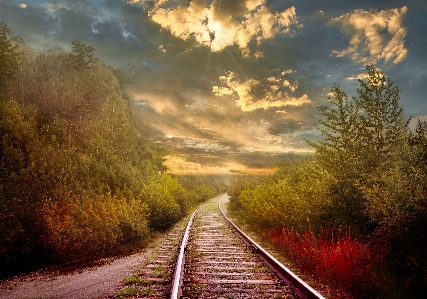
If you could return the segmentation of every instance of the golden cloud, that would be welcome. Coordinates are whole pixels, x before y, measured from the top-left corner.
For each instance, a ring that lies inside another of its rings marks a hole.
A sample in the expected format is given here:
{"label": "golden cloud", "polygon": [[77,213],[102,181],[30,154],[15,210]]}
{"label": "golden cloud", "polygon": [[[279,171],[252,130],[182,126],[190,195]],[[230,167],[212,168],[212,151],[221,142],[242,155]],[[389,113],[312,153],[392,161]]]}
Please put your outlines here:
{"label": "golden cloud", "polygon": [[406,35],[406,29],[402,24],[408,10],[405,5],[401,8],[384,10],[377,12],[358,9],[352,12],[330,20],[329,24],[339,26],[342,32],[350,37],[349,47],[341,51],[334,50],[333,53],[340,57],[349,55],[354,62],[373,63],[383,58],[386,63],[391,61],[396,64],[404,60],[407,56],[408,51],[404,45],[404,39]]}
{"label": "golden cloud", "polygon": [[[305,93],[302,97],[293,97],[288,93],[292,93],[298,88],[298,82],[292,83],[281,77],[269,77],[263,82],[253,79],[249,79],[243,82],[236,80],[234,72],[228,72],[226,76],[222,76],[219,78],[227,86],[213,86],[212,91],[217,96],[223,96],[230,95],[237,98],[235,101],[242,111],[252,111],[260,109],[278,108],[288,106],[299,106],[310,103],[312,102]],[[259,90],[259,89],[263,90],[261,98],[254,96],[254,90]],[[286,87],[288,91],[284,90]]]}
{"label": "golden cloud", "polygon": [[[251,0],[226,3],[229,7],[228,10],[221,7],[222,1],[209,1],[203,0],[191,1],[185,6],[171,6],[175,2],[171,0],[162,0],[154,3],[153,7],[148,10],[149,17],[163,28],[169,30],[173,35],[185,40],[190,39],[194,39],[201,45],[209,46],[212,51],[216,52],[234,44],[238,45],[242,52],[243,56],[249,56],[248,43],[254,39],[259,43],[266,39],[272,38],[277,34],[294,34],[293,26],[301,27],[297,20],[295,7],[291,7],[281,12],[272,12],[266,5],[266,0]],[[253,56],[260,57],[262,53],[258,51]],[[127,3],[134,3],[142,1],[134,0]]]}

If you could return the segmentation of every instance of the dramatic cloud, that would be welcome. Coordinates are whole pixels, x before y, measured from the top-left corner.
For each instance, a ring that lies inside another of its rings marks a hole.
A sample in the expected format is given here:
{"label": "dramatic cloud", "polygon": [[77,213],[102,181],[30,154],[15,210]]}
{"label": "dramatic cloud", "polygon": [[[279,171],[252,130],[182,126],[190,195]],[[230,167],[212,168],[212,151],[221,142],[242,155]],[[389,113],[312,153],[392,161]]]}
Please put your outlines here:
{"label": "dramatic cloud", "polygon": [[[272,12],[266,5],[266,0],[212,1],[203,0],[191,1],[185,5],[174,5],[178,1],[168,0],[160,0],[155,2],[151,8],[147,8],[149,17],[163,28],[169,30],[173,35],[185,40],[190,39],[194,39],[201,45],[208,46],[214,52],[223,50],[226,46],[236,45],[241,49],[244,56],[248,57],[250,53],[248,45],[252,40],[256,40],[258,44],[267,39],[271,39],[278,34],[283,34],[290,35],[294,34],[293,28],[301,27],[297,20],[295,7],[291,7],[281,12]],[[258,57],[263,55],[258,51],[253,55]],[[146,1],[129,1],[133,3]]]}
{"label": "dramatic cloud", "polygon": [[358,9],[351,12],[330,20],[329,24],[339,26],[341,31],[351,38],[349,47],[341,51],[332,51],[339,57],[349,55],[354,62],[374,63],[381,59],[386,62],[392,62],[396,64],[402,61],[407,57],[408,51],[404,45],[404,39],[407,33],[406,29],[402,24],[408,10],[406,6],[400,8],[384,10],[378,12],[374,11],[367,11]]}
{"label": "dramatic cloud", "polygon": [[[397,1],[345,1],[339,0],[317,1],[241,0],[100,0],[0,0],[0,20],[6,22],[15,35],[22,37],[28,46],[38,49],[48,49],[55,45],[70,51],[71,41],[78,40],[94,47],[96,56],[115,68],[123,68],[117,72],[127,83],[122,87],[130,101],[133,120],[140,130],[149,135],[152,140],[197,161],[201,157],[212,166],[232,162],[248,164],[260,157],[264,160],[285,152],[306,152],[312,150],[304,140],[316,141],[320,136],[315,127],[321,117],[316,107],[327,104],[328,93],[335,82],[350,96],[355,95],[359,80],[366,77],[363,65],[373,61],[402,90],[400,102],[408,115],[425,120],[427,109],[425,98],[427,71],[425,27],[427,13],[425,1],[408,0],[401,4]],[[230,169],[239,168],[233,164]]]}
{"label": "dramatic cloud", "polygon": [[[242,111],[252,111],[258,109],[262,109],[266,110],[270,108],[278,108],[288,106],[300,106],[311,102],[306,93],[300,97],[295,97],[291,95],[298,87],[298,82],[290,83],[292,82],[282,77],[289,72],[284,71],[279,77],[272,76],[267,78],[262,82],[254,79],[249,79],[242,82],[238,80],[233,72],[228,72],[225,76],[221,76],[220,79],[227,86],[213,86],[212,90],[215,95],[220,96],[230,95],[237,98],[235,101]],[[279,112],[284,112],[283,110]]]}

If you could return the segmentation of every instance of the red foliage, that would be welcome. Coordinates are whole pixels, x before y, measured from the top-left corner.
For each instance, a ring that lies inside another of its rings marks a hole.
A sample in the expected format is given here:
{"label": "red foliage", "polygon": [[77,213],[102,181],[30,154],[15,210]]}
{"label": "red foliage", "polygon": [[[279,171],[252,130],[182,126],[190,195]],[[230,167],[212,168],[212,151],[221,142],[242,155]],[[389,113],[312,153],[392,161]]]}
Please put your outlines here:
{"label": "red foliage", "polygon": [[264,231],[264,235],[282,248],[286,255],[296,263],[304,271],[312,274],[321,282],[346,290],[360,297],[367,297],[383,288],[387,275],[382,261],[383,257],[373,251],[369,245],[353,238],[350,234],[339,234],[334,236],[330,231],[326,230],[317,237],[310,232],[298,233],[292,229],[286,228],[280,229],[269,229]]}

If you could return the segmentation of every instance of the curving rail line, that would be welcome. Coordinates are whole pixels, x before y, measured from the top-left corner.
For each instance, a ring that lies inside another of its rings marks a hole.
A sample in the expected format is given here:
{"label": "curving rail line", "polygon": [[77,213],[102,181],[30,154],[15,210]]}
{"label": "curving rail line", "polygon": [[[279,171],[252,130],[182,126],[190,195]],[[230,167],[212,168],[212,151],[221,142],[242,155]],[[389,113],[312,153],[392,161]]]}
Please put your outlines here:
{"label": "curving rail line", "polygon": [[[317,292],[266,251],[235,225],[225,214],[221,208],[220,204],[218,204],[218,208],[223,218],[228,225],[252,250],[277,276],[277,277],[288,286],[285,288],[292,290],[296,295],[292,298],[317,299],[325,298]],[[189,298],[184,296],[182,291],[184,282],[184,274],[187,274],[185,270],[186,256],[186,251],[190,251],[188,244],[193,223],[198,211],[197,209],[191,217],[184,234],[181,245],[176,265],[174,278],[173,278],[170,299]],[[206,283],[209,282],[208,278],[196,280],[196,285],[202,282]],[[236,285],[242,284],[246,281],[242,280],[240,281],[236,281]],[[224,280],[229,283],[231,280]],[[203,218],[207,218],[206,214]],[[189,289],[189,287],[185,287],[185,289]],[[192,280],[187,278],[186,278],[186,280]],[[211,251],[217,250],[216,248]]]}

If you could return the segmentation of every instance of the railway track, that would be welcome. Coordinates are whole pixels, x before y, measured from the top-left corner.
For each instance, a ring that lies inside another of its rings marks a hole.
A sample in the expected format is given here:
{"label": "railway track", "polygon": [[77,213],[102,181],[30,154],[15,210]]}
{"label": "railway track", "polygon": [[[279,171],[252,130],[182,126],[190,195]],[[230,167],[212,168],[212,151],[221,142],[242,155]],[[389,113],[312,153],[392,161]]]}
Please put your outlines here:
{"label": "railway track", "polygon": [[[140,286],[137,291],[125,297],[142,298],[169,298],[173,299],[220,298],[317,298],[324,298],[276,260],[236,227],[232,223],[222,212],[216,198],[204,204],[192,215],[183,235],[179,251],[172,249],[176,242],[176,232],[172,232],[172,237],[167,238],[163,249],[159,250],[156,257],[144,267],[146,274],[140,273],[135,275],[135,285]],[[152,277],[153,269],[162,269],[162,277]]]}

